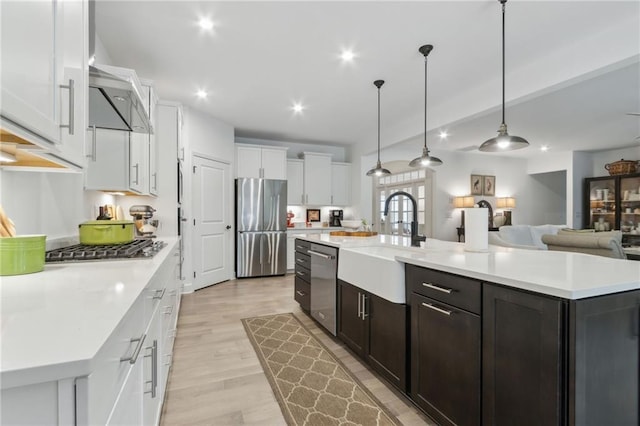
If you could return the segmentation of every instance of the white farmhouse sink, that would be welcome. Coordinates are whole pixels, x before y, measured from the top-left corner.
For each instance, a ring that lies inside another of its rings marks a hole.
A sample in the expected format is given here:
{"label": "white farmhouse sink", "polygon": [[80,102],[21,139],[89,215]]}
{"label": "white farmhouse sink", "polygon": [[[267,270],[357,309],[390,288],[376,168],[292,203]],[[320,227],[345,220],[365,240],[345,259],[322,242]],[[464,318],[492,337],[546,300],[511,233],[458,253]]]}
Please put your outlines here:
{"label": "white farmhouse sink", "polygon": [[404,273],[404,264],[395,260],[395,256],[406,255],[414,250],[407,248],[402,248],[383,246],[370,246],[372,247],[348,248],[341,248],[339,253],[338,268],[338,278],[389,301],[395,303],[406,303]]}

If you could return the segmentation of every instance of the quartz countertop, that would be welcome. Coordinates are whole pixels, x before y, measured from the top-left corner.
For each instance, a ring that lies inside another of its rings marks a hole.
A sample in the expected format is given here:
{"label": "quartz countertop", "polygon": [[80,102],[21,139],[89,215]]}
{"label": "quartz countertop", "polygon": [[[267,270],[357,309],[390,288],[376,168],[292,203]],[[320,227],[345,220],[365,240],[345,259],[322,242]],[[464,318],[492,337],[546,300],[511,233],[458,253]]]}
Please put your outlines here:
{"label": "quartz countertop", "polygon": [[[342,253],[347,251],[394,260],[400,262],[465,276],[512,287],[567,299],[579,299],[632,290],[640,289],[640,262],[562,251],[529,250],[496,246],[490,245],[487,252],[469,252],[464,250],[464,243],[460,243],[430,239],[421,244],[420,248],[410,246],[409,238],[396,236],[380,235],[373,237],[334,237],[327,235],[297,236],[308,241],[340,248]],[[341,255],[339,255],[338,278],[353,276],[357,272],[346,270],[350,265],[340,264]],[[396,250],[376,250],[380,246],[398,249]],[[353,269],[363,270],[357,265],[353,265]]]}
{"label": "quartz countertop", "polygon": [[92,371],[92,360],[133,304],[158,269],[172,252],[178,242],[179,238],[158,238],[168,244],[153,257],[142,259],[46,264],[43,272],[16,276],[0,277],[0,317],[1,323],[0,346],[0,381],[3,388],[32,383],[86,375]]}

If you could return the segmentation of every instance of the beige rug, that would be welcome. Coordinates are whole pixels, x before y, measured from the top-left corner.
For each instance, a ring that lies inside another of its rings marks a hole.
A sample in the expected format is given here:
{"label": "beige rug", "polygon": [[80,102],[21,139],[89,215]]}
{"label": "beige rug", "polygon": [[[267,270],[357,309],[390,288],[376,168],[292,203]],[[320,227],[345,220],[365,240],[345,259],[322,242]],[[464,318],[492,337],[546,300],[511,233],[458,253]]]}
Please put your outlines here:
{"label": "beige rug", "polygon": [[326,347],[311,334],[292,313],[281,314],[243,319],[242,322],[258,356],[287,422],[290,425],[399,425],[398,421],[346,368],[341,362],[332,355]]}

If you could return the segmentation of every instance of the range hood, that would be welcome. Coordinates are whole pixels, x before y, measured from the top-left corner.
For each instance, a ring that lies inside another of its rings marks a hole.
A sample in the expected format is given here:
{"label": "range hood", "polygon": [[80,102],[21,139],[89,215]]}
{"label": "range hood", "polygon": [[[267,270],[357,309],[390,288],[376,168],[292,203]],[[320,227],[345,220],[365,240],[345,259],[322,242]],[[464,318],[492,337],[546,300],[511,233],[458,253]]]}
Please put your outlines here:
{"label": "range hood", "polygon": [[89,127],[101,128],[146,133],[153,133],[149,119],[149,98],[147,94],[145,103],[142,87],[134,70],[104,65],[95,64],[96,44],[96,0],[90,0],[88,13],[89,17]]}
{"label": "range hood", "polygon": [[89,66],[89,126],[108,129],[145,133],[153,133],[150,123],[147,109],[149,101],[144,102],[142,86],[133,70],[103,65]]}

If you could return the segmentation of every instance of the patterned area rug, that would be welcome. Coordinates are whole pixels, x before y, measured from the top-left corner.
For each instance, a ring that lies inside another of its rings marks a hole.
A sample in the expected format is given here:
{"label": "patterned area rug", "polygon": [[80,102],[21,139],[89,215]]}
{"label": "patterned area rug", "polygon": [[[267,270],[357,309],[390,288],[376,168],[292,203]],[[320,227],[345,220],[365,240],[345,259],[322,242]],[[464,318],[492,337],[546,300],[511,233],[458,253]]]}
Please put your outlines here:
{"label": "patterned area rug", "polygon": [[311,334],[292,313],[281,314],[243,319],[242,322],[258,356],[287,422],[290,425],[381,425],[399,425],[398,421],[345,367],[341,362],[332,355],[326,347]]}

